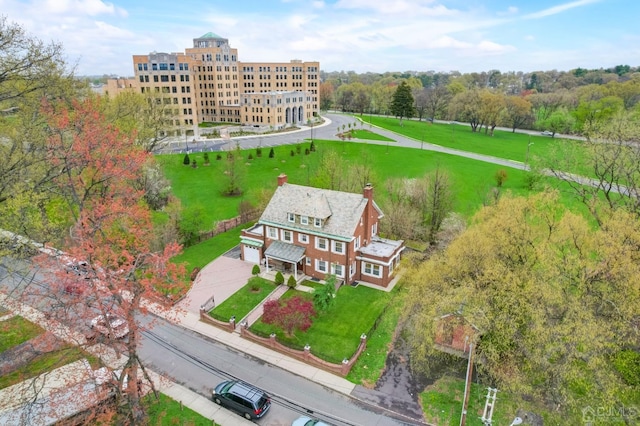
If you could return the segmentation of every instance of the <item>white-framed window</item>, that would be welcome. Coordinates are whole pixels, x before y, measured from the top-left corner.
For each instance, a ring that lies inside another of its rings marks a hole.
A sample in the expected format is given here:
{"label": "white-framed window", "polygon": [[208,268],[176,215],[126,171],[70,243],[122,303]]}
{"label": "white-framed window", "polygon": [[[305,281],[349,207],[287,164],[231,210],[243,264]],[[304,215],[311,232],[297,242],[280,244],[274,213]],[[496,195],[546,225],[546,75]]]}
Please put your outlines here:
{"label": "white-framed window", "polygon": [[312,264],[312,259],[310,257],[306,257],[306,264],[307,266],[311,266]]}
{"label": "white-framed window", "polygon": [[295,222],[295,214],[293,213],[288,213],[288,221],[291,222]]}
{"label": "white-framed window", "polygon": [[349,267],[349,275],[350,277],[354,275],[355,271],[356,264],[355,261],[351,263]]}
{"label": "white-framed window", "polygon": [[372,236],[377,234],[377,222],[373,224],[371,228]]}
{"label": "white-framed window", "polygon": [[286,242],[292,243],[293,241],[293,232],[289,230],[282,230],[282,240]]}
{"label": "white-framed window", "polygon": [[316,260],[316,264],[315,267],[316,271],[320,272],[327,273],[328,269],[327,268],[327,261],[321,260]]}
{"label": "white-framed window", "polygon": [[328,242],[326,238],[315,237],[315,248],[320,250],[327,251],[328,249]]}
{"label": "white-framed window", "polygon": [[332,251],[335,253],[344,254],[345,252],[345,245],[343,242],[337,241],[332,241],[332,246],[333,244]]}
{"label": "white-framed window", "polygon": [[343,278],[344,276],[344,266],[339,264],[332,264],[331,267],[331,274],[333,274],[339,277]]}
{"label": "white-framed window", "polygon": [[355,243],[355,248],[356,250],[360,248],[360,244],[361,238],[359,235],[355,240],[354,245]]}
{"label": "white-framed window", "polygon": [[314,218],[314,226],[317,227],[322,227],[322,219],[318,218]]}
{"label": "white-framed window", "polygon": [[300,223],[303,225],[307,225],[309,224],[309,220],[308,216],[300,216]]}
{"label": "white-framed window", "polygon": [[298,236],[299,243],[300,242],[306,244],[308,244],[309,240],[309,236],[306,234],[299,233]]}
{"label": "white-framed window", "polygon": [[367,262],[363,262],[363,274],[377,277],[381,277],[382,275],[382,267],[379,265]]}
{"label": "white-framed window", "polygon": [[271,227],[267,227],[267,234],[268,238],[277,240],[278,238],[278,229],[276,228]]}

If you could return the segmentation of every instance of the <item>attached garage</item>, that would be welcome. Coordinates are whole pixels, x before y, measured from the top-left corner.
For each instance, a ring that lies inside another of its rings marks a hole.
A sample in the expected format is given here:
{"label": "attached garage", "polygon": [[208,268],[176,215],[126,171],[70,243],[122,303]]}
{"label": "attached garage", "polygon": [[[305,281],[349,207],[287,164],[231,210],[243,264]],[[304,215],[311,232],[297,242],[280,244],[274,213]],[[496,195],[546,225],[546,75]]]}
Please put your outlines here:
{"label": "attached garage", "polygon": [[257,264],[261,264],[262,252],[262,242],[256,241],[251,239],[247,239],[243,238],[241,241],[242,251],[242,257],[244,261]]}

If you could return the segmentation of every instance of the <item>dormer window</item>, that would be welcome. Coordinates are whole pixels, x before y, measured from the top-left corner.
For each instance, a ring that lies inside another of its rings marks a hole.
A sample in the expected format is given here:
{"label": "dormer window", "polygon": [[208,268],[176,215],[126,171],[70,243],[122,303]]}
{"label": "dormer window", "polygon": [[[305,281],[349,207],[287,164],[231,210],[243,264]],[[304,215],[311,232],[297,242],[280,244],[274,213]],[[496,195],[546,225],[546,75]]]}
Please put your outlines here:
{"label": "dormer window", "polygon": [[307,225],[309,224],[309,220],[308,216],[300,216],[300,223],[303,225]]}
{"label": "dormer window", "polygon": [[295,221],[295,214],[293,213],[288,213],[288,221],[294,223]]}
{"label": "dormer window", "polygon": [[322,219],[318,218],[314,218],[314,226],[317,227],[322,227]]}

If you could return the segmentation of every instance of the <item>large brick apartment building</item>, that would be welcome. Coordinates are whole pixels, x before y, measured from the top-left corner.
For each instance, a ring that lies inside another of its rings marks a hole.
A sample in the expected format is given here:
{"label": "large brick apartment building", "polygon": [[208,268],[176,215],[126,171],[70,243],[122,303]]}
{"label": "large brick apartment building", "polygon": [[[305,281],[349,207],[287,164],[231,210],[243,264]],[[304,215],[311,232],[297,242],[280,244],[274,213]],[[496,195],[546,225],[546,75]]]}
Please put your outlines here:
{"label": "large brick apartment building", "polygon": [[319,113],[319,62],[304,62],[298,59],[287,62],[240,62],[237,49],[231,47],[227,39],[210,32],[193,40],[193,47],[185,49],[184,53],[164,53],[154,52],[144,55],[133,55],[134,78],[110,79],[107,83],[106,94],[114,96],[124,90],[131,90],[148,95],[165,116],[166,136],[188,135],[198,135],[198,124],[205,122],[225,122],[261,128],[280,129],[309,121]]}
{"label": "large brick apartment building", "polygon": [[241,246],[243,259],[248,262],[261,263],[270,270],[280,270],[292,275],[297,279],[306,276],[322,280],[329,274],[334,274],[344,283],[365,282],[386,288],[393,279],[401,254],[405,247],[403,242],[381,238],[378,234],[379,221],[384,215],[373,199],[373,188],[368,184],[361,194],[315,188],[287,183],[287,175],[278,176],[278,187],[257,223],[249,229],[243,230],[241,236]]}

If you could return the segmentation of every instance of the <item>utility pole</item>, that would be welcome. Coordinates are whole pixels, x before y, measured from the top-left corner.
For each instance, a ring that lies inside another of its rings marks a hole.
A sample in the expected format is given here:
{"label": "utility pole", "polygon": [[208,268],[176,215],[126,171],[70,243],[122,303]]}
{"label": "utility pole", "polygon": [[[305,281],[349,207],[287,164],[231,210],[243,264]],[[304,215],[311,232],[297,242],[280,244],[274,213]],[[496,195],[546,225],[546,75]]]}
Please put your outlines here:
{"label": "utility pole", "polygon": [[491,387],[487,388],[488,393],[487,393],[485,405],[483,413],[481,420],[485,426],[492,426],[492,418],[495,405],[496,397],[498,389],[494,388],[489,388]]}
{"label": "utility pole", "polygon": [[473,343],[469,343],[469,354],[467,370],[463,400],[462,412],[460,422],[460,426],[465,426],[466,422],[467,410],[468,403],[471,384],[472,378],[473,367],[474,347]]}

